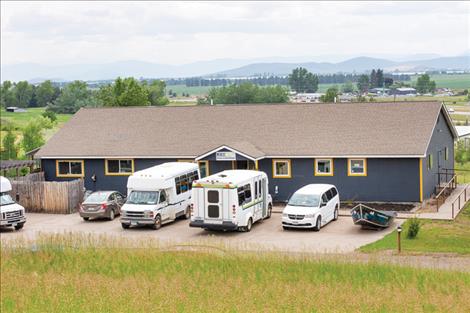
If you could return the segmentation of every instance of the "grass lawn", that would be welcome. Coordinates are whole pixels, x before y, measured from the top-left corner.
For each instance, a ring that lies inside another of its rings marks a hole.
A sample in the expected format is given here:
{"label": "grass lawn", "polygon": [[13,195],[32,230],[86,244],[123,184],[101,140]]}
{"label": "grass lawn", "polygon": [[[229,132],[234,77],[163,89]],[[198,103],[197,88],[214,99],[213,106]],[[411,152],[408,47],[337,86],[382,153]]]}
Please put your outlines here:
{"label": "grass lawn", "polygon": [[470,273],[404,267],[374,263],[362,264],[343,261],[296,259],[276,254],[252,254],[233,251],[225,254],[205,252],[167,252],[154,248],[144,248],[94,247],[76,239],[74,245],[56,236],[46,245],[38,245],[35,250],[1,248],[1,312],[244,312],[419,312],[430,311],[465,312],[468,307],[468,295],[470,291]]}
{"label": "grass lawn", "polygon": [[[402,251],[412,253],[445,253],[470,254],[470,204],[468,204],[454,221],[439,221],[421,220],[422,225],[417,237],[414,239],[407,239],[406,234],[409,224],[409,220],[403,224],[404,230],[402,234]],[[397,244],[397,235],[395,231],[380,240],[360,248],[361,252],[373,252],[385,250],[396,250]]]}
{"label": "grass lawn", "polygon": [[[470,74],[436,74],[429,77],[436,82],[436,87],[440,88],[467,89],[470,88]],[[411,78],[412,85],[415,85],[417,81],[418,75]]]}

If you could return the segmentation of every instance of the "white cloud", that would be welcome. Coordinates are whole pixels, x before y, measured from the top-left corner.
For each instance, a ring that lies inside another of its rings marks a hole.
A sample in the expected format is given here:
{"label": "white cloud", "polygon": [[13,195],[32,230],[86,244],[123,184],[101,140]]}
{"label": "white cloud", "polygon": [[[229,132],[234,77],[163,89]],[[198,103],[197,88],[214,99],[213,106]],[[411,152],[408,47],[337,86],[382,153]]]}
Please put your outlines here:
{"label": "white cloud", "polygon": [[381,3],[359,2],[127,2],[1,2],[1,64],[28,62],[48,64],[83,63],[96,63],[130,59],[175,64],[219,58],[249,58],[269,56],[342,55],[354,56],[358,55],[434,53],[454,56],[470,49],[470,4],[463,2],[385,2]]}

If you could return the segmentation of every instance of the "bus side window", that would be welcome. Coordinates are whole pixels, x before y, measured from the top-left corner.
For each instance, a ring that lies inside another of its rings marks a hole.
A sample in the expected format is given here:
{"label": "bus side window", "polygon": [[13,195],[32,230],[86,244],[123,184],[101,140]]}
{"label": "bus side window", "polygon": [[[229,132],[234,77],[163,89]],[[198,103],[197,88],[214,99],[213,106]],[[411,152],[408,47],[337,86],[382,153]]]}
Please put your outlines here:
{"label": "bus side window", "polygon": [[258,181],[255,181],[255,199],[257,199],[259,195],[258,194]]}
{"label": "bus side window", "polygon": [[262,197],[262,184],[261,186],[262,182],[263,181],[259,181],[259,186],[258,184],[259,192],[258,190],[259,197]]}
{"label": "bus side window", "polygon": [[248,184],[244,186],[245,200],[246,203],[251,202],[252,199],[251,186],[252,185]]}

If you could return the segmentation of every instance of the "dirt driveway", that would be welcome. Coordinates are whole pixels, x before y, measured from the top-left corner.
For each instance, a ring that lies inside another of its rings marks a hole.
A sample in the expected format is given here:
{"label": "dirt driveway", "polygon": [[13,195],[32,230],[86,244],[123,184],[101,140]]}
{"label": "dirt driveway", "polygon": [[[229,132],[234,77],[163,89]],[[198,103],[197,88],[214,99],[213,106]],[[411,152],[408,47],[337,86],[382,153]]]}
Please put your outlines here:
{"label": "dirt driveway", "polygon": [[7,229],[2,229],[1,234],[2,241],[15,239],[23,236],[29,239],[34,239],[38,233],[56,233],[73,232],[99,234],[121,237],[131,240],[144,240],[148,238],[157,239],[164,244],[201,243],[218,243],[243,249],[253,250],[293,251],[297,252],[318,253],[326,252],[335,253],[342,253],[351,252],[363,245],[376,241],[395,229],[396,225],[392,225],[389,229],[380,231],[362,230],[353,224],[350,217],[340,217],[338,221],[332,222],[322,228],[320,232],[315,232],[307,230],[294,230],[284,231],[281,226],[281,214],[274,214],[270,219],[255,223],[250,233],[206,231],[198,228],[190,228],[187,220],[181,220],[165,225],[159,230],[154,230],[147,228],[140,228],[122,229],[118,217],[113,221],[99,220],[84,222],[78,214],[62,215],[28,213],[27,222],[22,230],[18,231]]}

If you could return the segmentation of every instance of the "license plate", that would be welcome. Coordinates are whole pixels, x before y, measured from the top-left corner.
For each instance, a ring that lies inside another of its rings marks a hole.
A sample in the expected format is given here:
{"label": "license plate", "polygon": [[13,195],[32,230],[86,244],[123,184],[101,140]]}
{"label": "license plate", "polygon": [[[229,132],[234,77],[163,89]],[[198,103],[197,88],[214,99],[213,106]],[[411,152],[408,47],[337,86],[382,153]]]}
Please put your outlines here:
{"label": "license plate", "polygon": [[137,224],[137,222],[131,222],[132,227],[133,226],[136,226]]}

